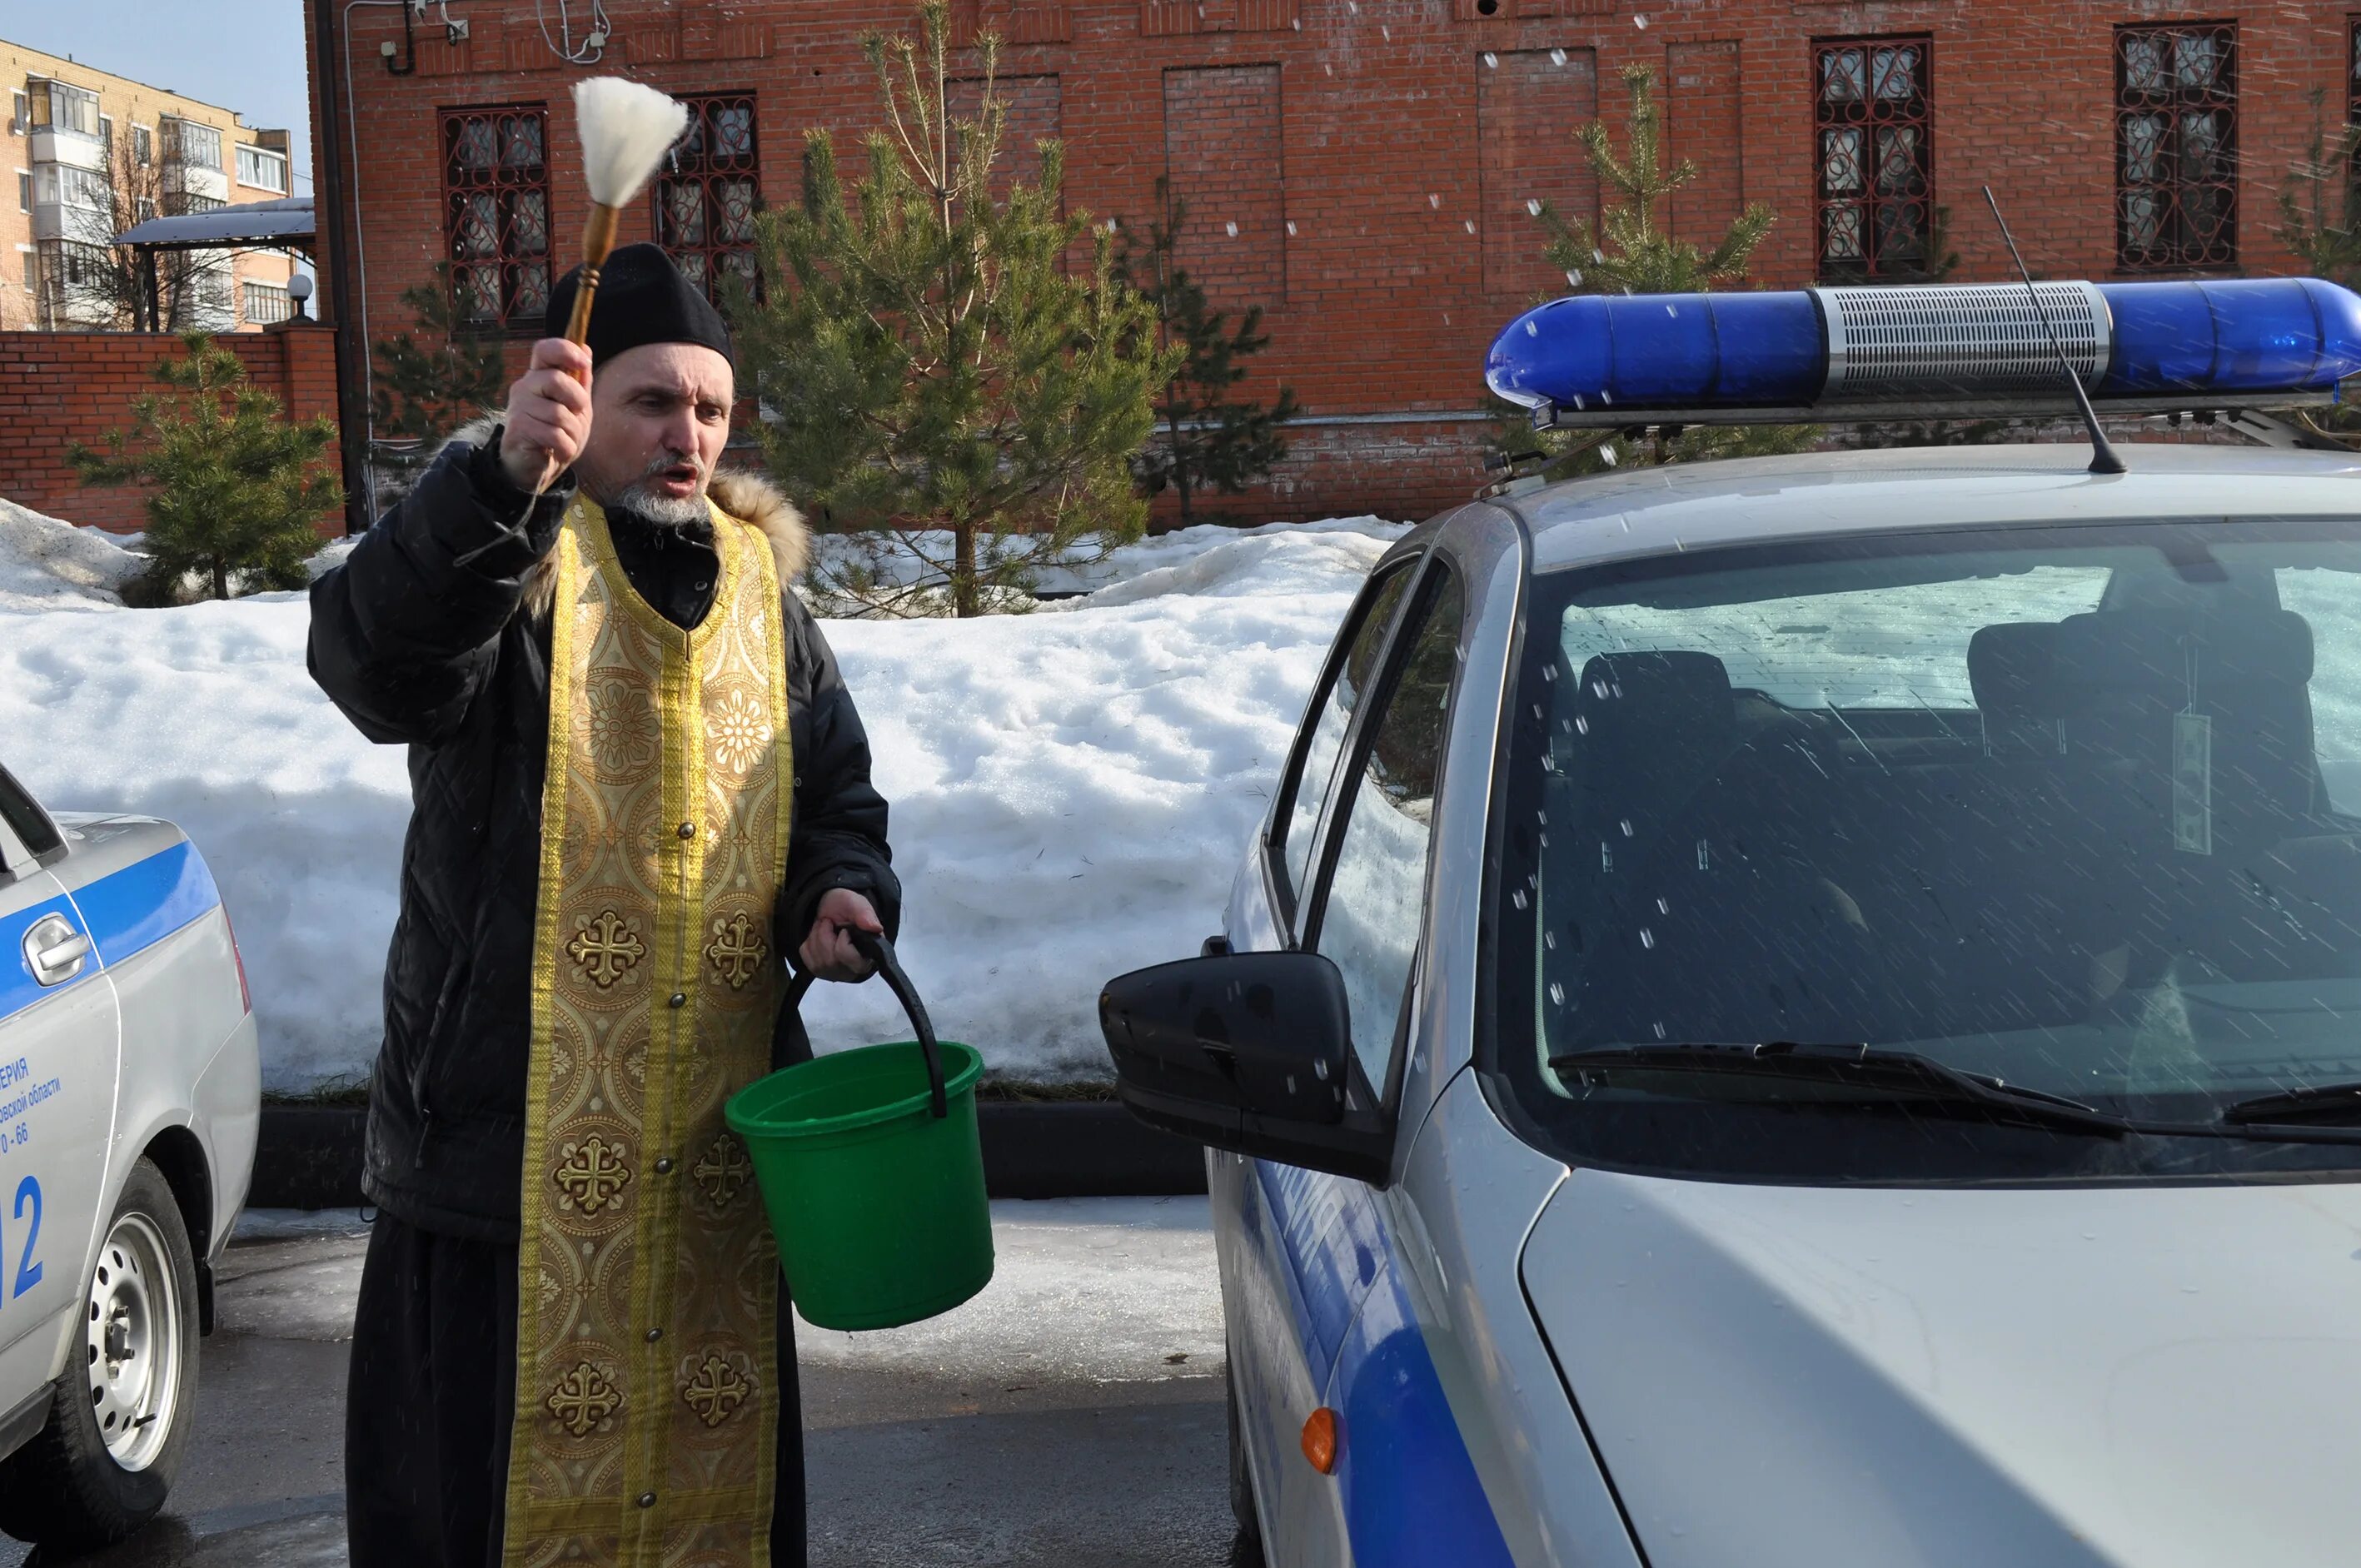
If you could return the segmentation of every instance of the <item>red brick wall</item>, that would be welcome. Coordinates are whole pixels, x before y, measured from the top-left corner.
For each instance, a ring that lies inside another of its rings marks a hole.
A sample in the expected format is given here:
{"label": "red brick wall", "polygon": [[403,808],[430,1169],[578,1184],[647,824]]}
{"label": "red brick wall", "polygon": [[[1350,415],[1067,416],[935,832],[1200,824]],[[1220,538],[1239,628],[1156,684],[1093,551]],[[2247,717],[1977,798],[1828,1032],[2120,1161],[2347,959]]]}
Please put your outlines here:
{"label": "red brick wall", "polygon": [[[1766,203],[1779,217],[1752,273],[1766,287],[1800,287],[1814,279],[1813,39],[1908,32],[1934,39],[1933,167],[1964,281],[2003,276],[2006,263],[1976,189],[1993,183],[2033,267],[2049,276],[2114,278],[2112,30],[2121,23],[2235,19],[2240,25],[2240,264],[2249,273],[2293,266],[2271,236],[2278,190],[2310,135],[2312,88],[2341,111],[2349,65],[2345,5],[2314,0],[964,0],[960,21],[1004,32],[1003,75],[1022,81],[1025,120],[1038,124],[1050,101],[1068,147],[1069,208],[1139,225],[1167,169],[1192,199],[1192,258],[1233,301],[1263,302],[1273,342],[1248,387],[1292,383],[1312,417],[1466,411],[1481,407],[1481,356],[1498,326],[1554,281],[1523,205],[1543,194],[1586,216],[1596,205],[1572,131],[1595,110],[1620,127],[1621,66],[1637,60],[1657,71],[1673,152],[1697,159],[1705,174],[1662,214],[1682,237],[1708,244],[1745,201]],[[824,126],[849,140],[874,123],[874,80],[857,46],[863,30],[913,25],[903,0],[606,1],[617,36],[597,68],[562,65],[522,0],[450,0],[472,36],[454,48],[424,23],[414,75],[389,75],[378,46],[401,38],[398,7],[350,10],[365,306],[373,337],[405,323],[395,300],[443,255],[436,107],[542,101],[551,107],[555,232],[569,252],[584,213],[566,86],[590,71],[622,71],[673,92],[750,90],[757,93],[764,185],[772,201],[793,200],[804,131]],[[1464,497],[1478,480],[1479,426],[1306,426],[1303,455],[1246,511],[1423,513]],[[649,237],[645,204],[625,217],[625,239]]]}
{"label": "red brick wall", "polygon": [[[132,399],[159,389],[152,371],[159,361],[183,352],[170,336],[124,334],[0,332],[0,496],[33,510],[74,522],[124,532],[146,527],[141,493],[132,488],[84,487],[65,455],[75,440],[98,448],[109,431],[128,428]],[[225,335],[216,341],[236,352],[253,382],[269,391],[297,418],[335,415],[335,362],[332,334],[314,324]],[[322,519],[324,535],[341,534],[341,516]]]}
{"label": "red brick wall", "polygon": [[1598,209],[1598,183],[1587,159],[1567,155],[1568,128],[1596,118],[1598,97],[1596,56],[1590,49],[1485,50],[1471,63],[1476,83],[1482,214],[1479,221],[1484,289],[1489,294],[1518,298],[1564,291],[1565,278],[1542,255],[1534,204],[1546,202],[1567,222],[1595,223]]}

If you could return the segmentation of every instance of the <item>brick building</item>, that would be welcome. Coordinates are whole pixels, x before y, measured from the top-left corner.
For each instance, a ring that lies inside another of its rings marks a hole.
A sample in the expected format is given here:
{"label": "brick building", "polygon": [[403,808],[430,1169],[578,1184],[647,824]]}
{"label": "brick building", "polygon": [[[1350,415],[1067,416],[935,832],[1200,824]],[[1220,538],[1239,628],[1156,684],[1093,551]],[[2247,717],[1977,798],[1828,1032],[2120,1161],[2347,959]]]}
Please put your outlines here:
{"label": "brick building", "polygon": [[[1464,497],[1480,480],[1483,348],[1503,320],[1565,281],[1543,261],[1536,203],[1590,217],[1599,199],[1572,132],[1595,116],[1620,128],[1620,68],[1639,62],[1658,73],[1671,150],[1704,170],[1662,214],[1682,236],[1708,242],[1749,202],[1778,214],[1752,273],[1765,286],[1919,277],[1937,225],[1966,280],[2000,276],[2005,262],[1977,189],[1993,184],[2034,268],[2047,275],[2103,279],[2286,271],[2294,262],[2273,236],[2278,193],[2313,132],[2315,93],[2334,128],[2354,106],[2357,5],[2320,3],[2185,4],[2179,0],[963,0],[956,24],[999,31],[1016,159],[1041,136],[1066,141],[1068,205],[1124,221],[1145,220],[1160,174],[1191,206],[1183,258],[1223,304],[1263,304],[1273,347],[1256,363],[1257,383],[1291,382],[1307,411],[1289,465],[1241,513],[1299,518],[1364,510],[1418,517]],[[697,103],[698,120],[671,174],[626,221],[625,238],[664,237],[691,270],[743,267],[749,204],[794,199],[806,130],[855,137],[873,122],[876,87],[857,47],[864,29],[915,25],[901,1],[449,0],[423,18],[400,3],[311,5],[322,221],[349,316],[345,350],[408,323],[396,297],[448,259],[478,312],[529,335],[551,272],[570,266],[584,208],[566,84],[586,72],[623,72]]]}
{"label": "brick building", "polygon": [[[235,111],[0,39],[0,82],[7,87],[6,149],[14,179],[13,199],[0,199],[0,329],[117,329],[130,325],[120,288],[108,283],[122,266],[112,238],[145,218],[198,213],[230,204],[283,199],[291,192],[287,131],[249,128]],[[192,253],[170,263],[162,285],[169,324],[215,332],[250,331],[288,318],[292,260],[285,251],[242,250]]]}

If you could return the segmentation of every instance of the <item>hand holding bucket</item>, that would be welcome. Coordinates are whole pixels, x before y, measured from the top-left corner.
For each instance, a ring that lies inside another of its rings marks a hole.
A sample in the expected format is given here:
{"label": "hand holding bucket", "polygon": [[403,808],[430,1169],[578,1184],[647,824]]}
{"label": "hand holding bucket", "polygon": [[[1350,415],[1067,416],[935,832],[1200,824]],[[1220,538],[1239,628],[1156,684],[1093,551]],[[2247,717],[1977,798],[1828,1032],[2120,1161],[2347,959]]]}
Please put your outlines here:
{"label": "hand holding bucket", "polygon": [[[994,1259],[973,1095],[983,1061],[972,1046],[936,1039],[927,1011],[887,940],[862,931],[853,938],[905,1008],[917,1039],[831,1053],[769,1074],[731,1097],[724,1114],[752,1158],[795,1305],[807,1321],[825,1329],[862,1330],[899,1326],[945,1312],[977,1294],[991,1278]],[[807,972],[793,980],[782,1005],[797,1006],[812,981]]]}

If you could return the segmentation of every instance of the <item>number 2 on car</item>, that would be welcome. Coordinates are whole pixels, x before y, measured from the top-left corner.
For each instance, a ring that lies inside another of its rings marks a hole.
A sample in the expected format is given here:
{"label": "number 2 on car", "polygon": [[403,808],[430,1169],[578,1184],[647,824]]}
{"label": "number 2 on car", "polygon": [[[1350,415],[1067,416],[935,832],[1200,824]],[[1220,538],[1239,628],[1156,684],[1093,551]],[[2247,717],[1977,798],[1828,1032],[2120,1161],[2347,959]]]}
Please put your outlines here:
{"label": "number 2 on car", "polygon": [[[16,1188],[12,1217],[18,1222],[26,1222],[29,1208],[29,1221],[7,1296],[11,1299],[22,1296],[38,1285],[42,1277],[42,1266],[34,1257],[41,1223],[42,1198],[40,1184],[35,1176],[27,1175]],[[0,1241],[0,1257],[5,1257],[5,1243]],[[0,1225],[0,1237],[5,1237],[5,1225]]]}

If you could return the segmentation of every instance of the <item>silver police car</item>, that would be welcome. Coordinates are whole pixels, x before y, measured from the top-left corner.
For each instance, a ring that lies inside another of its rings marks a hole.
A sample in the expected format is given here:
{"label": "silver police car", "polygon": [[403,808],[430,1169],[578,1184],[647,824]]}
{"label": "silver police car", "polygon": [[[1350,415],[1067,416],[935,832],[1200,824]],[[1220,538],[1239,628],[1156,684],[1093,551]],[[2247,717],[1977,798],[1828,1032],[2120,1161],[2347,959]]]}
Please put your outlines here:
{"label": "silver police car", "polygon": [[199,1333],[211,1330],[213,1269],[247,1196],[260,1114],[257,1033],[243,967],[215,883],[197,850],[174,825],[141,817],[52,814],[0,768],[0,1531],[69,1552],[126,1537],[160,1509],[194,1428]]}
{"label": "silver police car", "polygon": [[[1143,1120],[1206,1142],[1229,1343],[1233,1503],[1273,1563],[1668,1568],[2351,1564],[2361,1530],[2361,459],[2208,443],[2125,444],[2117,474],[2070,443],[1840,453],[1630,470],[1472,502],[1414,531],[1379,563],[1339,636],[1225,917],[1204,954],[1109,981],[1101,1012],[1124,1099]],[[1987,291],[1913,290],[1942,328],[1920,361],[1861,388],[1877,345],[1845,290],[1714,315],[1720,299],[1559,301],[1504,333],[1491,382],[1562,424],[2027,409],[2058,392],[2026,312]],[[2064,284],[2065,350],[2103,415],[2166,414],[2316,443],[2304,423],[2255,407],[2324,401],[2361,366],[2361,299],[2287,280],[2176,297]]]}

